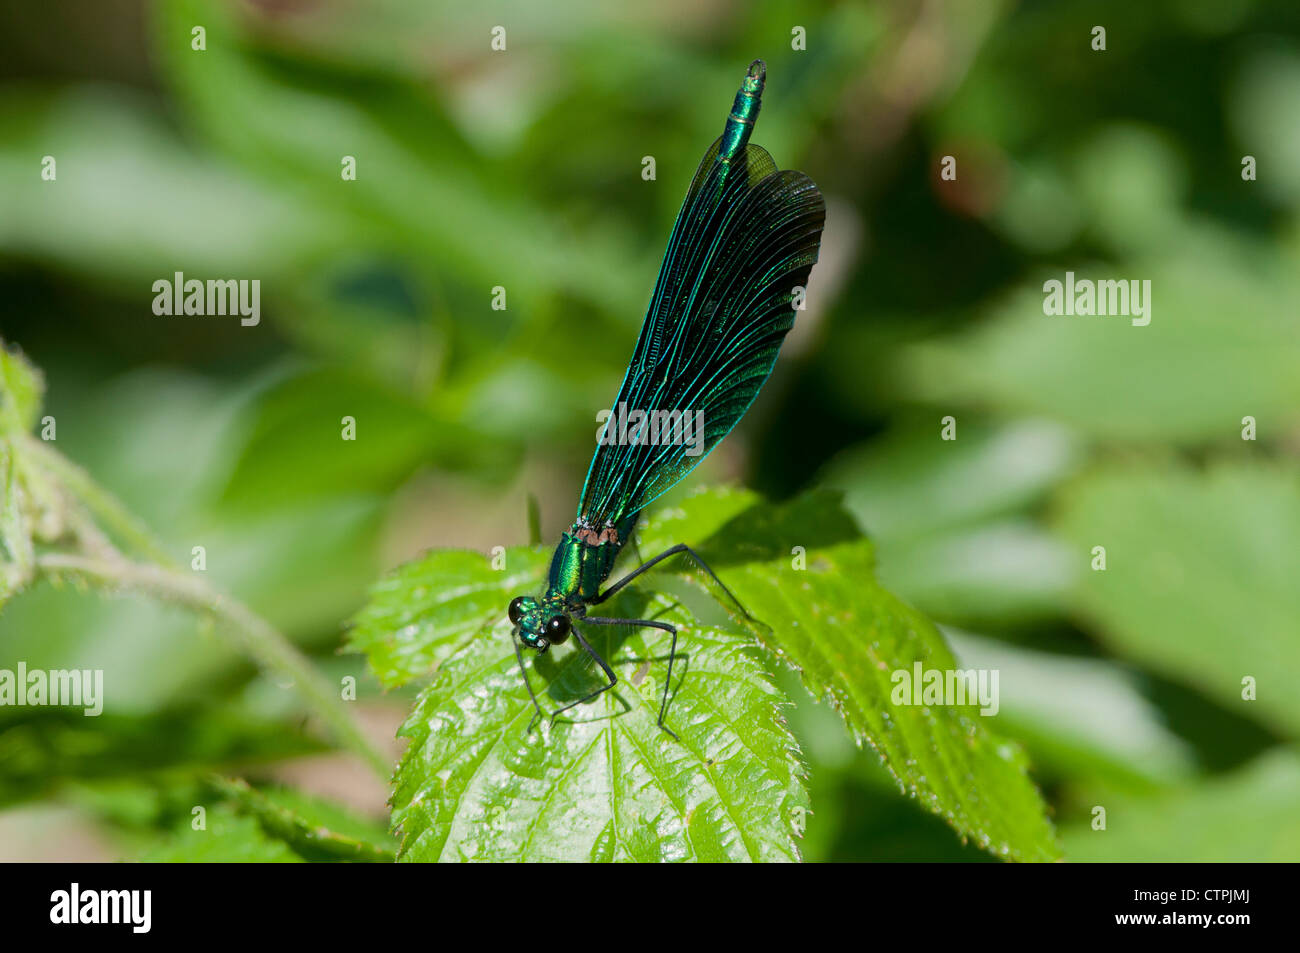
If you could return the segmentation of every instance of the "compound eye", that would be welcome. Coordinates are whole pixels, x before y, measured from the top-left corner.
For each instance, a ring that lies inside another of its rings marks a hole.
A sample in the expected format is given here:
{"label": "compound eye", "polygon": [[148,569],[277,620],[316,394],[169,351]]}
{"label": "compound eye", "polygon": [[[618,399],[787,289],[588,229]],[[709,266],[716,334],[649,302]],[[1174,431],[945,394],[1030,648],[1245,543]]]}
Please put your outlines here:
{"label": "compound eye", "polygon": [[568,617],[563,615],[558,615],[549,619],[546,624],[545,631],[546,638],[553,644],[561,644],[567,639],[570,633],[570,621]]}
{"label": "compound eye", "polygon": [[508,610],[508,615],[509,619],[512,624],[518,624],[522,616],[523,612],[524,597],[516,597],[509,603]]}

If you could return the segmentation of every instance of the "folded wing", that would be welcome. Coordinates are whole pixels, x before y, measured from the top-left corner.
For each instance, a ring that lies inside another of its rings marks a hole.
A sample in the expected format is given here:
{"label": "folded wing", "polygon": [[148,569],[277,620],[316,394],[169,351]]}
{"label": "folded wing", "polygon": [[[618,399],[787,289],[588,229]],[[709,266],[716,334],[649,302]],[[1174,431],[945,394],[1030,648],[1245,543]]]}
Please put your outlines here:
{"label": "folded wing", "polygon": [[[702,439],[688,443],[682,440],[618,441],[618,413],[607,423],[605,435],[591,462],[579,507],[579,518],[594,526],[619,523],[682,480],[728,434],[750,406],[772,370],[785,335],[793,325],[795,289],[806,287],[809,273],[817,259],[825,215],[824,201],[814,182],[801,172],[777,170],[767,150],[751,143],[731,161],[719,160],[719,139],[705,155],[678,216],[633,358],[614,405],[670,421],[664,414],[688,414],[692,424],[702,415]],[[648,433],[648,415],[640,436]]]}

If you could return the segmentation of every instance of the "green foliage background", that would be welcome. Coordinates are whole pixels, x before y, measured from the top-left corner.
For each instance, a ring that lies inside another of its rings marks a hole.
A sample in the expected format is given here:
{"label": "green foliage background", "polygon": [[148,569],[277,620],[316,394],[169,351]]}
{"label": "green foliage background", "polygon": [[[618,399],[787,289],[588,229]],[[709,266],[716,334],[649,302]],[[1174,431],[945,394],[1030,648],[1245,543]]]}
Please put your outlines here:
{"label": "green foliage background", "polygon": [[[886,619],[895,606],[963,664],[1001,670],[1002,709],[988,728],[1021,746],[1069,860],[1299,859],[1300,497],[1300,10],[1287,0],[912,4],[667,2],[619,12],[612,4],[322,2],[301,7],[247,2],[122,0],[61,15],[50,5],[9,5],[0,18],[0,333],[42,370],[58,447],[139,516],[177,561],[205,545],[211,585],[240,599],[311,656],[327,680],[358,679],[357,710],[381,741],[430,699],[414,681],[383,691],[360,654],[338,652],[375,579],[431,546],[486,552],[527,544],[526,495],[537,493],[547,542],[567,526],[594,439],[596,413],[616,392],[681,195],[751,58],[767,60],[770,80],[756,140],[823,187],[831,211],[809,303],[760,402],[692,484],[745,484],[776,502],[842,497],[852,566],[863,587],[833,597]],[[11,598],[0,613],[0,667],[103,668],[108,699],[98,720],[52,709],[0,709],[0,850],[8,857],[388,859],[384,792],[283,687],[188,610],[45,579]],[[797,700],[784,714],[806,771],[781,783],[813,807],[799,848],[806,859],[990,859],[1003,851],[916,796],[852,737],[819,689],[763,655],[734,662]],[[1104,318],[1044,318],[1040,285],[1066,270],[1153,281],[1151,326]],[[178,270],[190,277],[260,277],[263,322],[153,316],[151,283]],[[195,838],[189,810],[202,802],[222,838]],[[1107,572],[1088,571],[1092,546],[1107,546]],[[957,417],[958,441],[938,440],[941,416]],[[490,52],[489,29],[506,25],[508,51]],[[57,157],[57,183],[39,180],[41,156]],[[958,181],[940,183],[938,163],[956,155]],[[343,415],[358,420],[357,443],[338,440]],[[1093,25],[1107,27],[1107,51],[1088,48]],[[358,180],[340,181],[343,155],[357,157]],[[789,49],[794,25],[807,29],[808,52]],[[489,308],[494,285],[508,288],[508,310]],[[207,28],[207,51],[190,50],[193,25]],[[1242,677],[1258,679],[1258,701],[1241,700]],[[1093,806],[1107,807],[1108,830],[1090,829]],[[1246,154],[1258,159],[1258,181],[1240,178]],[[1245,415],[1257,418],[1258,440],[1240,439]],[[657,179],[641,180],[644,155],[656,157]]]}

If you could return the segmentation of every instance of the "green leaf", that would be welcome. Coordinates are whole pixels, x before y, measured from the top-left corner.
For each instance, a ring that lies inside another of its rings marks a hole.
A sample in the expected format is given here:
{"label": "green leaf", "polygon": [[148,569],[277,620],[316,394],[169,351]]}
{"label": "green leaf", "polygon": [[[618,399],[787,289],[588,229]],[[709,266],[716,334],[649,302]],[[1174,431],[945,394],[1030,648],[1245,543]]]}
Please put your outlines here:
{"label": "green leaf", "polygon": [[874,542],[911,539],[974,524],[1021,509],[1039,499],[1074,468],[1081,453],[1077,440],[1068,430],[1045,420],[1021,420],[993,427],[963,421],[957,440],[941,440],[939,419],[935,417],[843,454],[829,465],[820,483],[844,491],[844,504]]}
{"label": "green leaf", "polygon": [[[779,711],[781,698],[751,647],[738,634],[707,627],[666,598],[629,593],[610,604],[611,615],[656,618],[678,625],[682,645],[667,722],[682,737],[679,744],[656,726],[668,638],[655,630],[587,629],[589,639],[619,675],[619,686],[550,727],[526,731],[535,714],[512,652],[508,622],[501,620],[474,638],[442,666],[400,733],[412,740],[396,777],[393,820],[403,834],[403,860],[795,860],[800,856],[792,830],[808,809],[797,750]],[[571,648],[561,656],[529,660],[530,678],[548,710],[583,696],[602,682],[579,649]]]}
{"label": "green leaf", "polygon": [[1295,809],[1300,800],[1300,758],[1291,750],[1274,750],[1232,774],[1159,797],[1101,796],[1092,802],[1106,809],[1106,830],[1093,830],[1090,821],[1073,824],[1063,832],[1068,859],[1081,862],[1300,862],[1300,816]]}
{"label": "green leaf", "polygon": [[1237,438],[1243,414],[1255,415],[1267,435],[1280,436],[1300,418],[1300,325],[1294,319],[1298,288],[1292,265],[1268,249],[1236,241],[1231,235],[1185,231],[1187,246],[1172,258],[1129,262],[1121,268],[1076,266],[1076,279],[1150,279],[1151,287],[1150,324],[1134,327],[1126,316],[1044,316],[1043,279],[1064,277],[1064,268],[1020,287],[997,307],[991,320],[946,341],[917,345],[902,364],[917,393],[946,407],[957,401],[1010,412],[1047,415],[1106,439],[1173,442],[1190,445]]}
{"label": "green leaf", "polygon": [[240,779],[215,778],[210,782],[217,791],[234,801],[237,811],[255,818],[266,834],[283,842],[304,859],[322,861],[390,862],[395,858],[392,849],[382,841],[387,840],[385,833],[357,821],[338,808],[291,791],[259,791]]}
{"label": "green leaf", "polygon": [[[262,513],[299,500],[368,492],[389,492],[422,463],[438,463],[451,468],[503,460],[502,453],[475,441],[467,428],[439,420],[403,396],[351,372],[325,367],[288,371],[255,394],[241,415],[242,441],[230,465],[222,500],[229,508]],[[343,418],[350,418],[354,428],[349,440],[343,438]],[[295,480],[285,481],[284,473],[295,472]]]}
{"label": "green leaf", "polygon": [[[610,603],[610,616],[662,619],[678,626],[682,643],[668,720],[683,742],[676,743],[656,725],[669,636],[656,630],[587,628],[587,636],[620,676],[619,686],[550,727],[526,731],[535,713],[518,668],[504,611],[512,596],[539,588],[550,557],[544,548],[507,549],[503,572],[476,553],[440,550],[405,566],[374,588],[371,602],[358,618],[349,647],[367,652],[376,673],[387,687],[402,684],[439,667],[400,734],[412,740],[397,773],[393,818],[403,835],[402,859],[655,860],[798,859],[791,824],[808,809],[796,747],[780,715],[780,696],[744,636],[702,625],[688,612],[667,599],[630,591]],[[575,645],[527,661],[535,691],[550,710],[599,686],[599,673]]]}
{"label": "green leaf", "polygon": [[[575,288],[615,313],[643,305],[635,266],[642,263],[621,233],[605,233],[581,245],[557,225],[558,217],[538,207],[530,191],[493,172],[501,168],[492,156],[470,150],[437,110],[440,97],[399,83],[382,87],[381,106],[372,97],[344,95],[356,82],[351,69],[332,71],[315,57],[295,71],[257,54],[261,45],[249,21],[215,0],[175,0],[154,9],[155,52],[189,123],[248,168],[279,181],[286,195],[313,194],[312,207],[354,216],[357,224],[346,232],[359,243],[376,234],[398,238],[425,260],[434,260],[469,284],[489,288],[500,279],[500,262],[512,261],[510,293],[529,300],[552,287]],[[383,172],[382,178],[363,174],[339,189],[339,150],[332,143],[342,143],[366,166]],[[189,49],[188,32],[196,22],[207,26],[209,48],[198,56]],[[476,229],[497,237],[491,247],[463,239]]]}
{"label": "green leaf", "polygon": [[1066,429],[1043,420],[1019,420],[995,427],[963,420],[956,440],[942,440],[937,416],[840,455],[827,469],[822,484],[844,490],[844,504],[878,548],[879,577],[885,585],[937,620],[991,628],[1013,621],[1058,614],[1061,597],[1073,578],[1072,568],[1059,543],[1019,515],[1042,498],[1074,469],[1081,454],[1078,440]]}
{"label": "green leaf", "polygon": [[[774,654],[799,671],[814,697],[829,700],[844,718],[856,742],[872,746],[904,792],[996,856],[1019,860],[1054,860],[1061,854],[1039,793],[1029,778],[1027,762],[1019,747],[989,731],[975,706],[894,706],[892,672],[908,670],[919,660],[926,669],[956,669],[954,658],[933,623],[881,587],[874,577],[872,550],[834,494],[822,490],[780,507],[754,503],[700,546],[700,553],[752,614],[772,628],[759,637]],[[690,540],[693,514],[713,508],[713,496],[701,494],[688,498],[677,510],[653,518],[642,541],[647,553],[673,537]],[[795,547],[803,547],[806,569],[795,568]],[[729,510],[737,506],[734,492],[722,497]]]}
{"label": "green leaf", "polygon": [[[680,745],[654,727],[666,642],[651,631],[584,629],[621,678],[618,686],[544,736],[524,732],[533,713],[513,655],[503,608],[512,596],[540,588],[549,556],[543,549],[508,549],[505,570],[497,573],[476,553],[437,552],[403,568],[377,586],[353,633],[352,647],[366,652],[385,685],[403,684],[437,666],[436,674],[401,733],[413,741],[398,772],[393,819],[403,829],[403,856],[412,859],[614,859],[795,857],[790,831],[805,803],[794,746],[777,712],[781,697],[753,652],[754,634],[704,599],[688,564],[646,579],[646,591],[628,590],[601,612],[615,617],[662,618],[678,626],[684,659],[676,671],[667,723],[683,737]],[[806,685],[836,703],[856,738],[875,747],[899,785],[963,834],[1001,857],[1054,860],[1060,853],[1019,748],[985,730],[973,708],[893,708],[889,672],[920,659],[929,667],[953,667],[952,657],[932,624],[877,586],[871,576],[871,551],[846,512],[824,493],[787,507],[768,507],[744,492],[720,489],[660,508],[640,533],[640,549],[647,557],[675,542],[708,539],[702,553],[758,619],[773,627],[760,638],[764,646],[802,672]],[[550,710],[601,684],[586,659],[571,647],[563,655],[528,659],[529,675]],[[807,547],[807,570],[791,569],[789,552],[796,544]],[[647,590],[662,583],[678,598]]]}
{"label": "green leaf", "polygon": [[1256,54],[1243,61],[1232,82],[1224,114],[1238,141],[1252,143],[1252,154],[1257,156],[1260,166],[1271,170],[1269,175],[1260,177],[1259,186],[1277,199],[1295,208],[1300,206],[1300,117],[1295,106],[1300,100],[1300,59],[1293,44],[1261,44]]}
{"label": "green leaf", "polygon": [[536,588],[551,555],[542,547],[508,549],[504,571],[494,571],[488,559],[480,554],[451,550],[431,551],[422,558],[402,565],[372,588],[369,602],[355,618],[346,649],[366,654],[376,676],[385,688],[397,687],[427,675],[465,643],[504,617],[505,607],[513,596]]}
{"label": "green leaf", "polygon": [[1136,674],[1114,661],[1038,652],[966,633],[943,630],[963,666],[998,670],[1000,681],[1000,708],[995,725],[1025,742],[1040,768],[1068,777],[1073,784],[1092,777],[1122,788],[1146,792],[1190,777],[1195,761],[1191,747],[1165,725],[1161,711],[1143,696]]}
{"label": "green leaf", "polygon": [[49,707],[0,707],[0,806],[51,797],[78,783],[105,783],[143,778],[191,778],[229,769],[230,764],[249,765],[320,753],[327,745],[302,731],[301,720],[259,718],[235,700],[218,707],[172,708],[147,717],[116,714],[110,703],[98,717],[85,717],[80,709]]}
{"label": "green leaf", "polygon": [[220,805],[208,811],[205,830],[194,830],[188,822],[175,833],[144,852],[138,859],[146,863],[296,863],[304,860],[285,843],[267,834],[255,817],[238,815],[230,805]]}
{"label": "green leaf", "polygon": [[25,493],[18,476],[12,441],[0,437],[0,607],[28,584],[34,562],[34,552],[25,500]]}
{"label": "green leaf", "polygon": [[944,622],[992,627],[1008,623],[1059,616],[1061,603],[1075,575],[1069,552],[1056,539],[1026,518],[1011,518],[915,540],[889,542],[880,546],[880,581],[935,618]]}
{"label": "green leaf", "polygon": [[[1090,474],[1064,494],[1059,522],[1063,535],[1072,542],[1079,568],[1073,604],[1098,635],[1118,652],[1168,676],[1196,687],[1227,707],[1295,735],[1300,729],[1300,700],[1292,688],[1300,682],[1300,642],[1295,637],[1300,610],[1300,477],[1293,468],[1220,463],[1201,473],[1178,465],[1113,465]],[[1106,570],[1088,571],[1093,546],[1106,548]],[[1243,678],[1256,679],[1258,695],[1255,701],[1243,700]]]}
{"label": "green leaf", "polygon": [[140,859],[149,862],[391,862],[394,858],[389,839],[381,827],[358,818],[337,805],[287,789],[255,789],[241,779],[209,777],[196,797],[206,810],[205,829],[194,830],[192,814],[187,810],[172,832],[159,839]]}
{"label": "green leaf", "polygon": [[[300,189],[271,187],[224,163],[195,152],[179,136],[154,99],[106,85],[75,84],[42,95],[8,97],[0,107],[0,123],[7,132],[0,146],[0,177],[11,184],[0,207],[0,246],[6,253],[47,262],[60,269],[117,284],[150,301],[152,282],[179,270],[191,277],[255,276],[269,284],[297,264],[348,245],[348,219],[303,198]],[[57,183],[25,174],[33,154],[57,156]],[[208,228],[192,228],[194,221],[208,222]]]}

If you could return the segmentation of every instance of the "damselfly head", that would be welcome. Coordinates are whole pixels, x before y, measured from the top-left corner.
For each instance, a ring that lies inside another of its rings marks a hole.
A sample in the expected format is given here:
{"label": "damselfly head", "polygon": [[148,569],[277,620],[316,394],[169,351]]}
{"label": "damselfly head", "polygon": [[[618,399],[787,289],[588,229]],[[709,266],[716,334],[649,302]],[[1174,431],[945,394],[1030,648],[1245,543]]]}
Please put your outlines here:
{"label": "damselfly head", "polygon": [[571,634],[571,622],[568,616],[554,607],[544,605],[533,597],[521,596],[512,600],[508,607],[508,619],[517,629],[520,640],[526,645],[540,653],[546,651],[551,645],[562,644]]}

